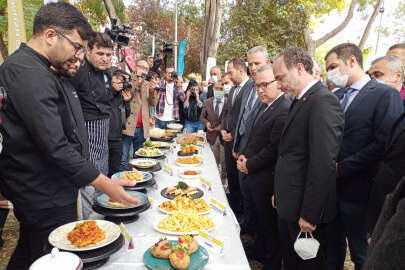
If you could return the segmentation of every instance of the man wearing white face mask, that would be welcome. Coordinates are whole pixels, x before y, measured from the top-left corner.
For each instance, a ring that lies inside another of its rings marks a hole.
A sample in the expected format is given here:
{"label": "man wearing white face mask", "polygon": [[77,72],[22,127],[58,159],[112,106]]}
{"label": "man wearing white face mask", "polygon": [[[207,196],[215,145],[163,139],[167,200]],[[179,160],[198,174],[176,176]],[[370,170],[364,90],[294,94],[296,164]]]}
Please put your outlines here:
{"label": "man wearing white face mask", "polygon": [[378,164],[383,154],[388,133],[396,118],[400,116],[403,110],[401,97],[398,91],[387,85],[379,83],[374,79],[370,79],[363,70],[363,59],[361,50],[355,45],[350,43],[343,43],[330,50],[325,57],[328,80],[337,86],[346,87],[340,102],[345,115],[345,127],[342,144],[336,165],[337,185],[337,216],[334,221],[330,223],[328,235],[328,270],[342,270],[345,258],[346,248],[346,238],[348,239],[351,257],[356,269],[362,269],[367,255],[367,236],[365,226],[365,218],[368,200],[373,178],[376,175]]}
{"label": "man wearing white face mask", "polygon": [[210,69],[210,80],[212,83],[208,88],[206,95],[207,95],[207,99],[214,96],[213,88],[215,83],[221,80],[222,74],[222,72],[220,68],[221,67],[215,66]]}

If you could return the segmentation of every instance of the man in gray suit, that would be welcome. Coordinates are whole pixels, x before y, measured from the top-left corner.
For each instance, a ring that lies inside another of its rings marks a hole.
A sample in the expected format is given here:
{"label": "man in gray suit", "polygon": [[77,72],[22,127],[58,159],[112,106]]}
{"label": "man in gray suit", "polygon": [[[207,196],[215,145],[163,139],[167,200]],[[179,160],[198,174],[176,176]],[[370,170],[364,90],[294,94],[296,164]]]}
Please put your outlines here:
{"label": "man in gray suit", "polygon": [[[239,157],[239,153],[241,153],[245,150],[253,124],[255,118],[262,104],[257,94],[255,86],[253,87],[243,93],[241,106],[235,131],[235,136],[233,148],[233,153],[235,158],[240,158],[242,163],[246,157]],[[246,181],[246,174],[242,172],[238,172],[239,179],[239,183],[242,196],[243,206],[243,220],[241,234],[248,233],[249,231],[256,232],[256,212],[252,196]],[[247,52],[247,57],[249,68],[249,70],[253,80],[255,79],[257,70],[262,66],[270,62],[266,48],[258,46],[251,49]]]}

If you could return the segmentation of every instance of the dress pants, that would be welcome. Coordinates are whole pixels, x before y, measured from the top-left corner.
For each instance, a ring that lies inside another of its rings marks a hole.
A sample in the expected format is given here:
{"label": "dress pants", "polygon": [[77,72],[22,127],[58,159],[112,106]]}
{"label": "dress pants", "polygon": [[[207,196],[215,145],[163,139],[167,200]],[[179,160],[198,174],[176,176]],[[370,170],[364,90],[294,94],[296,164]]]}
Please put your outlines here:
{"label": "dress pants", "polygon": [[[243,219],[241,225],[243,231],[243,227],[244,228],[248,231],[253,231],[257,233],[257,226],[258,220],[257,222],[258,217],[256,208],[255,204],[253,200],[253,196],[250,189],[246,178],[246,174],[242,173],[238,171],[240,190],[242,196],[243,212]],[[256,236],[254,240],[254,241],[259,240]]]}
{"label": "dress pants", "polygon": [[338,213],[336,218],[330,224],[328,228],[328,253],[328,270],[343,270],[347,247],[346,236],[349,244],[350,256],[355,265],[355,270],[362,270],[366,259],[368,250],[366,227],[365,225],[367,206],[339,200],[338,203]]}
{"label": "dress pants", "polygon": [[279,218],[278,223],[279,227],[279,231],[281,242],[281,246],[284,270],[326,270],[327,266],[326,249],[328,240],[327,237],[327,224],[318,224],[316,230],[312,233],[313,237],[319,241],[320,245],[318,252],[316,257],[312,259],[306,260],[301,259],[297,254],[294,249],[294,244],[298,235],[300,229],[298,225],[298,221],[291,222]]}
{"label": "dress pants", "polygon": [[123,146],[122,140],[119,140],[115,141],[109,141],[109,172],[108,176],[110,177],[114,174],[120,171],[120,167],[122,156],[123,150]]}
{"label": "dress pants", "polygon": [[210,147],[213,153],[218,167],[220,167],[220,175],[222,183],[222,184],[224,187],[228,185],[226,177],[226,170],[225,157],[224,146],[221,144],[220,135],[218,135],[213,145],[210,145]]}
{"label": "dress pants", "polygon": [[230,193],[228,198],[229,203],[232,209],[236,214],[240,214],[242,212],[241,201],[241,194],[240,190],[238,172],[237,168],[236,161],[232,155],[233,142],[224,142],[226,169],[229,191]]}
{"label": "dress pants", "polygon": [[48,237],[51,232],[58,227],[67,223],[77,220],[76,204],[72,204],[64,207],[57,207],[40,210],[29,210],[14,208],[15,217],[20,221],[20,229],[18,242],[16,248],[13,253],[6,269],[9,270],[22,270],[28,269],[33,262],[40,257],[50,252],[52,248],[48,242]]}
{"label": "dress pants", "polygon": [[262,263],[264,264],[264,269],[281,270],[281,254],[277,220],[278,219],[276,210],[272,206],[271,199],[272,195],[267,189],[263,189],[262,185],[251,182],[248,175],[247,179],[250,192],[254,195],[253,200],[257,213],[258,221],[257,219],[258,227],[257,231],[258,237],[258,241],[255,242],[255,252],[259,254],[262,259]]}

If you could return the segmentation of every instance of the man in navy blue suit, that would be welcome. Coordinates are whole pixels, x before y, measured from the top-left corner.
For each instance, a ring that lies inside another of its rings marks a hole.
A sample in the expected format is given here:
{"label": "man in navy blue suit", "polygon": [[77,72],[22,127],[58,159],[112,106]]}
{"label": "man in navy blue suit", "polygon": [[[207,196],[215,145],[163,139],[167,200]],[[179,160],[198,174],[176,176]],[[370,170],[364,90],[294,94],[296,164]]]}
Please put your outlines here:
{"label": "man in navy blue suit", "polygon": [[355,45],[348,42],[337,46],[330,50],[325,57],[327,72],[335,70],[334,74],[345,82],[346,88],[340,100],[342,108],[345,113],[345,127],[342,144],[336,165],[337,183],[338,209],[337,218],[329,225],[328,242],[328,270],[343,270],[346,251],[346,236],[349,244],[351,258],[355,265],[356,270],[361,270],[366,259],[368,245],[365,224],[366,211],[373,178],[377,171],[377,166],[382,157],[388,133],[395,120],[400,116],[403,110],[401,96],[397,90],[387,85],[380,83],[366,75],[363,69],[362,51]]}

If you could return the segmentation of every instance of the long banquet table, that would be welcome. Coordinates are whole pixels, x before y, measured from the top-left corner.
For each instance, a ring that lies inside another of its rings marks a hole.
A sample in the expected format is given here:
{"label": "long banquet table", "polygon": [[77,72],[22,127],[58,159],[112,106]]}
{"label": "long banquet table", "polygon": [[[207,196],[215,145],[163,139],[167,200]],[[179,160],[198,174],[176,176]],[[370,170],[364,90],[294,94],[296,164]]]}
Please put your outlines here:
{"label": "long banquet table", "polygon": [[[208,214],[215,224],[215,229],[209,233],[224,243],[224,254],[220,255],[208,248],[206,248],[209,254],[209,263],[203,268],[206,270],[228,270],[250,269],[239,235],[240,229],[235,217],[229,206],[220,178],[219,173],[214,156],[207,142],[202,150],[203,164],[199,167],[203,172],[202,177],[212,183],[211,191],[206,191],[203,197],[207,202],[212,197],[226,205],[228,214],[224,216],[213,210]],[[169,239],[178,239],[174,236],[164,235],[154,230],[152,225],[157,220],[161,220],[166,215],[159,211],[157,206],[163,201],[167,200],[160,195],[161,190],[166,187],[177,183],[180,179],[176,173],[181,168],[175,165],[176,154],[178,149],[173,152],[166,150],[168,158],[159,162],[163,165],[168,163],[174,172],[172,176],[162,170],[158,172],[154,173],[157,184],[157,188],[149,188],[147,194],[152,200],[152,207],[139,215],[139,219],[136,222],[125,225],[127,229],[133,238],[134,248],[129,251],[124,248],[110,258],[109,262],[100,268],[104,270],[147,269],[143,262],[143,256],[146,250],[157,241],[160,237],[165,236]],[[200,180],[187,180],[188,184],[202,188],[202,184]],[[93,214],[92,218],[103,218],[98,214]]]}

